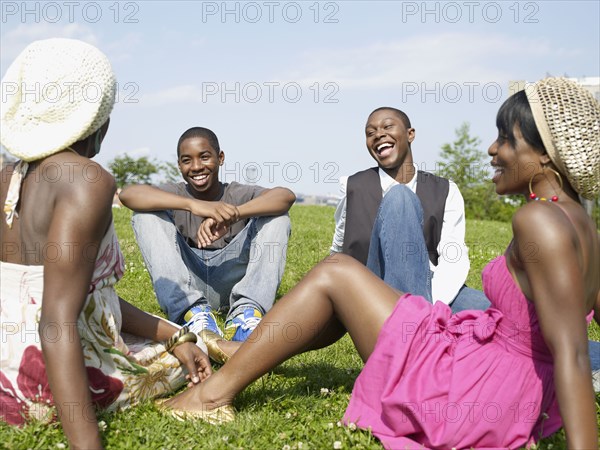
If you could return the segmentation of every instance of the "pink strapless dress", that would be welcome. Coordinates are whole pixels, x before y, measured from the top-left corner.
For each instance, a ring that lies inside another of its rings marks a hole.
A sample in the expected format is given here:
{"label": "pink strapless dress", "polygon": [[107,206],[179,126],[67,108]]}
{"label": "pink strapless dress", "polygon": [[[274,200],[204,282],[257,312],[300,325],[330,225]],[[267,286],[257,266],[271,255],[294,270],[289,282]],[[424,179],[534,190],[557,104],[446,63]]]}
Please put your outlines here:
{"label": "pink strapless dress", "polygon": [[487,311],[465,311],[452,315],[449,307],[441,302],[431,304],[421,297],[407,294],[400,298],[393,312],[384,325],[374,350],[357,380],[344,419],[346,423],[352,422],[365,429],[370,428],[387,449],[480,449],[517,448],[534,442],[557,431],[562,425],[554,389],[552,356],[543,339],[534,306],[516,286],[507,267],[503,255],[488,264],[482,274],[484,290],[492,306]]}

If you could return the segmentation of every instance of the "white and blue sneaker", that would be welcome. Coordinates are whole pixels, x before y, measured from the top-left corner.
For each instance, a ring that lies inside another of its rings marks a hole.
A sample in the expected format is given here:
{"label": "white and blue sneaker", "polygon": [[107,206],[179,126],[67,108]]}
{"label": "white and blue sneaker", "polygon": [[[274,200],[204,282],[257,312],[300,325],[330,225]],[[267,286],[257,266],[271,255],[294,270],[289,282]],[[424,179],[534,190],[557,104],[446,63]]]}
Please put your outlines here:
{"label": "white and blue sneaker", "polygon": [[232,319],[227,320],[225,327],[225,336],[228,340],[242,342],[246,341],[252,332],[258,325],[262,317],[262,313],[258,310],[253,308],[249,308],[237,315]]}
{"label": "white and blue sneaker", "polygon": [[217,324],[215,317],[210,306],[206,305],[196,305],[189,309],[184,315],[185,325],[189,327],[189,330],[197,334],[199,334],[202,330],[207,329],[223,338],[223,333]]}

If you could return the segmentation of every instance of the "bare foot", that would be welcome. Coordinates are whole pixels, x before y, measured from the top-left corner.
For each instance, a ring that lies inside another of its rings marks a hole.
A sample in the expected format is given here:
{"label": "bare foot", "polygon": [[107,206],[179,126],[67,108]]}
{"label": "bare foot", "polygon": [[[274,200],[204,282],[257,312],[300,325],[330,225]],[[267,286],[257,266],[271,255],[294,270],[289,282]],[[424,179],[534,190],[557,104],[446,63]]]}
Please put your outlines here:
{"label": "bare foot", "polygon": [[192,387],[164,402],[164,405],[169,408],[187,411],[198,411],[205,412],[226,405],[231,405],[233,400],[229,400],[222,398],[220,399],[208,393],[214,394],[214,389],[207,385],[214,384],[209,382],[217,374],[214,374],[205,381]]}

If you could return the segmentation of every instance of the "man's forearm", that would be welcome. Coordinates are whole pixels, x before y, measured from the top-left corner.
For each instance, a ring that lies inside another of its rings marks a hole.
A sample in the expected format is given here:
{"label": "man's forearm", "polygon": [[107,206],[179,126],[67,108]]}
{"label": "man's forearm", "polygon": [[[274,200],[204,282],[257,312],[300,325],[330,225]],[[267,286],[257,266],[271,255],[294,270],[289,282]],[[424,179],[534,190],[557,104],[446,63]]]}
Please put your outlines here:
{"label": "man's forearm", "polygon": [[146,185],[132,185],[124,188],[119,195],[119,198],[123,204],[130,209],[141,212],[148,211],[168,210],[169,209],[190,210],[190,199],[184,197],[173,193],[167,192],[152,186]]}
{"label": "man's forearm", "polygon": [[240,219],[263,216],[277,216],[287,213],[296,199],[295,194],[290,189],[278,187],[269,190],[248,202],[237,207],[240,215]]}

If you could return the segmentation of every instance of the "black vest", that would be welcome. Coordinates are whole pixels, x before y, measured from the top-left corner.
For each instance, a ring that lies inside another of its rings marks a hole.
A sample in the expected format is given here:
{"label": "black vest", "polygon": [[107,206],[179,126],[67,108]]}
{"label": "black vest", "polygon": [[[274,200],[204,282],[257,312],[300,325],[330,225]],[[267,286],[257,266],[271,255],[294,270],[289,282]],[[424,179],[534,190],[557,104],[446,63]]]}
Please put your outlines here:
{"label": "black vest", "polygon": [[[373,167],[357,173],[349,177],[347,185],[345,234],[342,252],[351,256],[366,265],[370,243],[371,235],[377,212],[383,197],[378,167]],[[438,260],[437,248],[440,241],[446,200],[449,190],[449,184],[448,180],[423,171],[417,170],[417,186],[416,193],[422,205],[424,217],[424,227],[423,231],[430,261],[437,266]]]}

